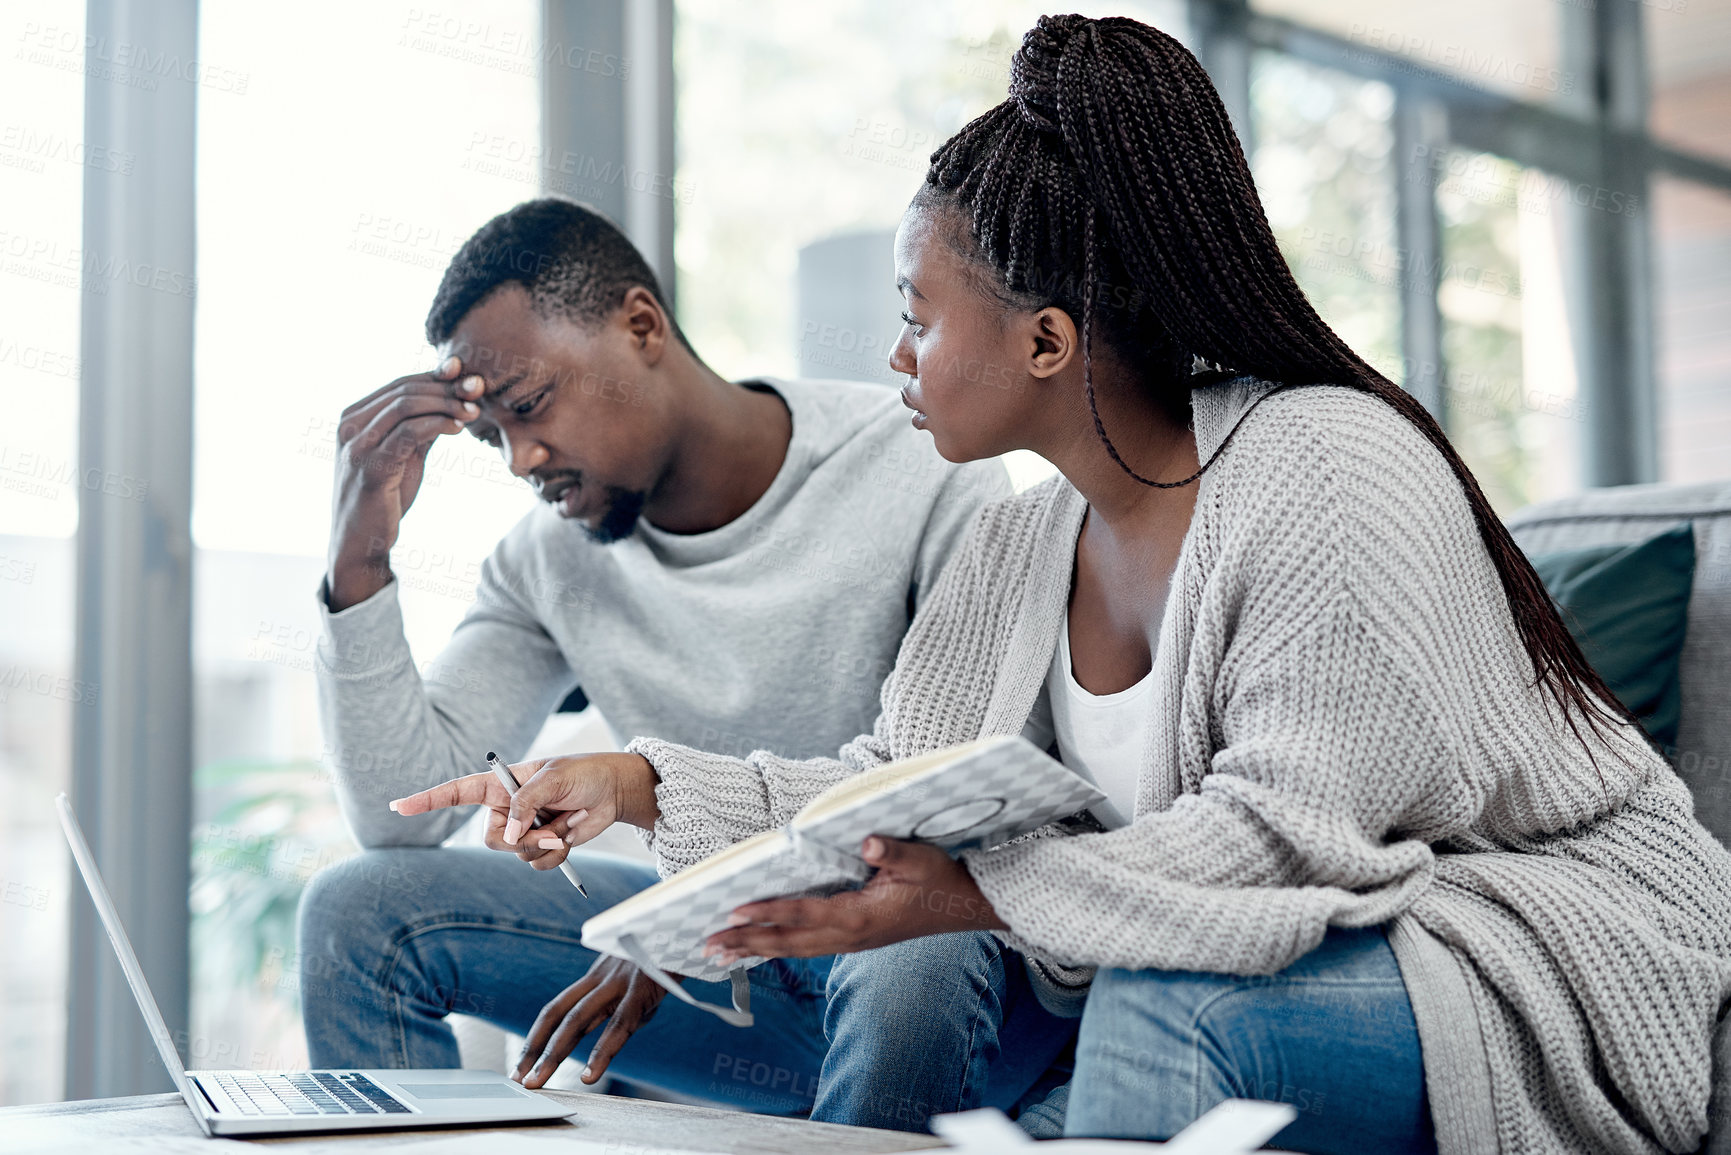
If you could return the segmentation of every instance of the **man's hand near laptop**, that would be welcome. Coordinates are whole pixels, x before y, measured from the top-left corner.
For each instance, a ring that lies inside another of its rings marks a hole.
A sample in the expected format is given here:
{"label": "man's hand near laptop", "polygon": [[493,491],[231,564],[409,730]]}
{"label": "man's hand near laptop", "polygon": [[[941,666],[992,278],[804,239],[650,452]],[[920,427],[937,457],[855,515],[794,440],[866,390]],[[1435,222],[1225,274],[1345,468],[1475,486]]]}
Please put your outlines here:
{"label": "man's hand near laptop", "polygon": [[463,375],[460,359],[450,355],[433,371],[399,378],[345,409],[339,424],[332,535],[328,577],[328,606],[334,613],[363,602],[391,583],[389,552],[396,542],[402,519],[418,493],[429,449],[439,435],[459,432],[478,416],[484,380],[476,375]]}
{"label": "man's hand near laptop", "polygon": [[666,992],[630,961],[602,954],[583,977],[565,989],[538,1014],[511,1077],[528,1088],[540,1089],[583,1038],[605,1019],[608,1027],[601,1033],[579,1078],[588,1085],[597,1082],[628,1038],[654,1015]]}
{"label": "man's hand near laptop", "polygon": [[[572,849],[594,838],[618,820],[648,830],[659,815],[654,786],[658,781],[651,765],[638,754],[602,753],[530,760],[508,767],[521,785],[513,796],[488,772],[450,781],[391,803],[392,811],[410,816],[457,805],[485,806],[485,846],[514,853],[540,871],[558,868]],[[589,1085],[598,1081],[627,1039],[653,1016],[666,992],[628,961],[601,955],[585,975],[546,1005],[536,1018],[512,1077],[529,1088],[541,1088],[583,1037],[605,1020],[608,1024],[592,1050],[580,1078]],[[531,829],[538,817],[545,825]]]}

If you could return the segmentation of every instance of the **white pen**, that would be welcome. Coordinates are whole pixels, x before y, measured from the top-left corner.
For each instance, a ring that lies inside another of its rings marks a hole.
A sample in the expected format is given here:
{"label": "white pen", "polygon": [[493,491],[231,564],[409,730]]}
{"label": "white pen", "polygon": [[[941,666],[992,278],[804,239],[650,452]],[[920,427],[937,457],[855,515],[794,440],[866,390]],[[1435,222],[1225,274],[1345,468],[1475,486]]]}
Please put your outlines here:
{"label": "white pen", "polygon": [[[506,766],[493,751],[489,751],[486,756],[487,765],[504,787],[509,795],[514,796],[519,785]],[[584,898],[589,897],[579,874],[570,859],[568,854],[566,858],[558,867]],[[537,817],[532,824],[531,829],[540,828],[542,824]]]}

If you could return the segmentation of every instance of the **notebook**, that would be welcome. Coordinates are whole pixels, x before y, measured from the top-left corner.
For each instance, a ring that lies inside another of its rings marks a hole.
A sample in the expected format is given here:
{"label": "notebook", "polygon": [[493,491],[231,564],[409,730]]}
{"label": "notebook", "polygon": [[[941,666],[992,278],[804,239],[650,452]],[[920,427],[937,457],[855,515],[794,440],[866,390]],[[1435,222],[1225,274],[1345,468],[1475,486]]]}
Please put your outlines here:
{"label": "notebook", "polygon": [[[1105,801],[1098,789],[1020,736],[995,736],[909,759],[888,763],[845,780],[814,798],[785,826],[742,841],[585,921],[581,943],[594,950],[631,960],[674,995],[740,1026],[751,1023],[745,970],[765,960],[743,959],[731,969],[717,966],[701,954],[707,937],[724,928],[729,914],[742,904],[770,898],[834,893],[865,881],[872,871],[857,853],[865,838],[874,834],[929,842],[951,851],[997,844]],[[711,981],[731,980],[735,1005],[731,1014],[717,1005],[696,1001],[664,972]]]}

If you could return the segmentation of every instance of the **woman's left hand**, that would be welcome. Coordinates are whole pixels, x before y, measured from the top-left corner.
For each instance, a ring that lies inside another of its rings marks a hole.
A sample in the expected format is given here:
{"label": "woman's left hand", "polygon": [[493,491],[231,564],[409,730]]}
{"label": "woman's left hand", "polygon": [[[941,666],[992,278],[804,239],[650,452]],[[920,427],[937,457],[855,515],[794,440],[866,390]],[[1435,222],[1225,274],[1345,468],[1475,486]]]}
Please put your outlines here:
{"label": "woman's left hand", "polygon": [[925,935],[971,930],[1007,929],[964,866],[939,847],[875,836],[864,840],[862,858],[877,871],[863,888],[820,899],[780,899],[741,905],[730,917],[730,927],[708,937],[705,954],[724,967],[743,957],[809,957],[866,950]]}

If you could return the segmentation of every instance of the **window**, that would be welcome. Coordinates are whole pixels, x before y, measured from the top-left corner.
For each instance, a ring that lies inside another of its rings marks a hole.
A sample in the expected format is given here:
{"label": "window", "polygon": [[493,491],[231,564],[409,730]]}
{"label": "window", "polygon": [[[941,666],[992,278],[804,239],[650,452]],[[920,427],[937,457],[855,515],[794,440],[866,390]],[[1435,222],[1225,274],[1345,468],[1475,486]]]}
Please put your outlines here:
{"label": "window", "polygon": [[0,440],[0,705],[0,790],[9,801],[0,819],[0,1026],[0,1106],[57,1100],[62,1087],[70,870],[52,799],[70,783],[72,714],[84,704],[84,689],[73,681],[74,534],[80,484],[77,462],[82,187],[86,167],[101,166],[124,176],[132,160],[83,140],[83,5],[26,1],[0,11],[0,37],[8,46],[0,90],[0,205],[0,393],[10,410]]}
{"label": "window", "polygon": [[[305,1063],[297,1010],[293,925],[300,891],[314,870],[351,851],[322,762],[311,664],[317,629],[314,595],[326,554],[336,421],[345,406],[393,379],[431,366],[421,324],[449,256],[487,218],[538,193],[538,166],[520,162],[539,138],[539,12],[534,1],[449,3],[434,9],[356,7],[329,1],[299,6],[289,21],[278,11],[232,0],[201,5],[201,57],[228,62],[248,76],[244,93],[201,95],[199,106],[195,638],[197,746],[193,858],[193,1002],[189,1060],[207,1066],[284,1067]],[[491,449],[462,435],[438,442],[394,556],[411,644],[422,662],[434,656],[471,600],[480,562],[534,499]]]}

